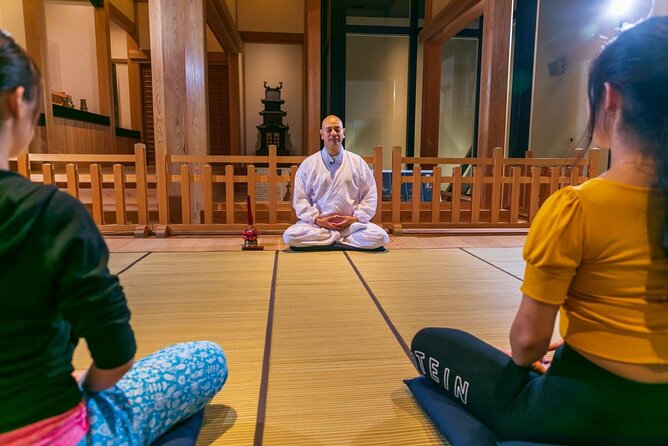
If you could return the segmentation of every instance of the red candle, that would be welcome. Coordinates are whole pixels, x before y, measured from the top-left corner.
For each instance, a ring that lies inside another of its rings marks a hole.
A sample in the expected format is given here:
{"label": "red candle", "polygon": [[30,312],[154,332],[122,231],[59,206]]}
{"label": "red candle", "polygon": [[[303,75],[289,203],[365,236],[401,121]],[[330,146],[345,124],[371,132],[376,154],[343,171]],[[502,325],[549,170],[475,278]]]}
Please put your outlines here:
{"label": "red candle", "polygon": [[251,199],[250,195],[247,195],[247,213],[248,225],[251,226],[253,225],[253,216],[251,210]]}

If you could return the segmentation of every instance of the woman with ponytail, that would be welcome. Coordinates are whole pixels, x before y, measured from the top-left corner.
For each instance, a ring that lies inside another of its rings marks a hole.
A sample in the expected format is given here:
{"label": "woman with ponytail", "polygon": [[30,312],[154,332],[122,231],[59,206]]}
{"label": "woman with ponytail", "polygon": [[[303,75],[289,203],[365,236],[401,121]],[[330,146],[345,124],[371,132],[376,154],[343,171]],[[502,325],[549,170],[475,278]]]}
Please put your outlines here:
{"label": "woman with ponytail", "polygon": [[[0,31],[0,444],[5,446],[148,445],[177,422],[199,411],[221,388],[227,377],[226,357],[218,345],[205,341],[176,344],[134,362],[136,346],[126,299],[117,277],[108,272],[108,253],[105,243],[84,206],[74,198],[52,186],[39,186],[9,170],[9,159],[25,152],[35,132],[39,106],[40,75],[34,63],[10,37]],[[72,356],[79,339],[84,339],[94,361],[77,382],[73,376]]]}
{"label": "woman with ponytail", "polygon": [[[668,17],[654,17],[623,32],[603,49],[590,68],[588,92],[590,114],[587,138],[597,146],[611,149],[611,167],[600,176],[576,187],[567,187],[552,195],[541,208],[530,229],[524,249],[526,265],[521,302],[510,331],[511,352],[509,356],[469,334],[449,328],[425,328],[416,335],[411,346],[419,370],[503,439],[524,440],[573,445],[668,445]],[[561,345],[550,345],[557,314],[560,318]],[[542,362],[545,354],[551,348],[557,348],[549,368]]]}

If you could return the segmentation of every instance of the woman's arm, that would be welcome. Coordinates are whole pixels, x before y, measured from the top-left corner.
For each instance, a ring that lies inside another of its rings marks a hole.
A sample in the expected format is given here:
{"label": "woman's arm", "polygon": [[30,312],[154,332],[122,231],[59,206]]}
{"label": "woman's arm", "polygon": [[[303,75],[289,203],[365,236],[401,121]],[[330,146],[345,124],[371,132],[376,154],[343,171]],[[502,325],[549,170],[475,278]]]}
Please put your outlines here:
{"label": "woman's arm", "polygon": [[510,331],[510,341],[513,361],[518,365],[524,367],[529,367],[536,361],[542,359],[548,349],[553,332],[557,313],[560,305],[551,305],[537,301],[524,294]]}
{"label": "woman's arm", "polygon": [[98,392],[106,389],[116,384],[132,366],[134,359],[131,359],[130,361],[118,367],[110,369],[99,369],[93,362],[88,370],[79,380],[83,379],[82,387],[89,391]]}

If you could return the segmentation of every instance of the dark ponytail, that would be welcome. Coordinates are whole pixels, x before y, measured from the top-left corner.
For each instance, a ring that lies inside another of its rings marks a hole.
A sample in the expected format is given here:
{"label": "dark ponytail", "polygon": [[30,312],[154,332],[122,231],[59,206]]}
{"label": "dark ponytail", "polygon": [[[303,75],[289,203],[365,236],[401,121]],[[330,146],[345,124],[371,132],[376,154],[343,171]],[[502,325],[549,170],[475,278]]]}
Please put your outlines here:
{"label": "dark ponytail", "polygon": [[5,32],[0,30],[0,91],[14,90],[19,87],[24,87],[24,99],[27,101],[32,101],[39,95],[40,72],[34,62],[18,44]]}
{"label": "dark ponytail", "polygon": [[[590,112],[586,138],[590,146],[592,140],[594,129],[602,120],[601,114],[606,81],[615,87],[624,98],[620,122],[620,132],[638,144],[642,155],[653,160],[656,166],[656,180],[654,185],[659,191],[658,203],[665,213],[668,203],[668,16],[650,18],[621,33],[618,37],[605,46],[592,64],[589,72],[588,93]],[[668,212],[662,225],[661,241],[664,250],[668,256]]]}

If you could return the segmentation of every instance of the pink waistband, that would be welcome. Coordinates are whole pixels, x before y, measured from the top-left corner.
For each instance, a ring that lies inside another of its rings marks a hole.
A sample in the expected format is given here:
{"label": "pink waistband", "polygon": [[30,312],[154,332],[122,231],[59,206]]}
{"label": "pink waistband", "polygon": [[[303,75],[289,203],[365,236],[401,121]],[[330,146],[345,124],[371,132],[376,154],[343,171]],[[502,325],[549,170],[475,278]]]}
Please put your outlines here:
{"label": "pink waistband", "polygon": [[7,446],[72,446],[78,444],[88,431],[89,427],[86,408],[83,399],[78,405],[64,413],[31,424],[0,435],[0,444]]}

